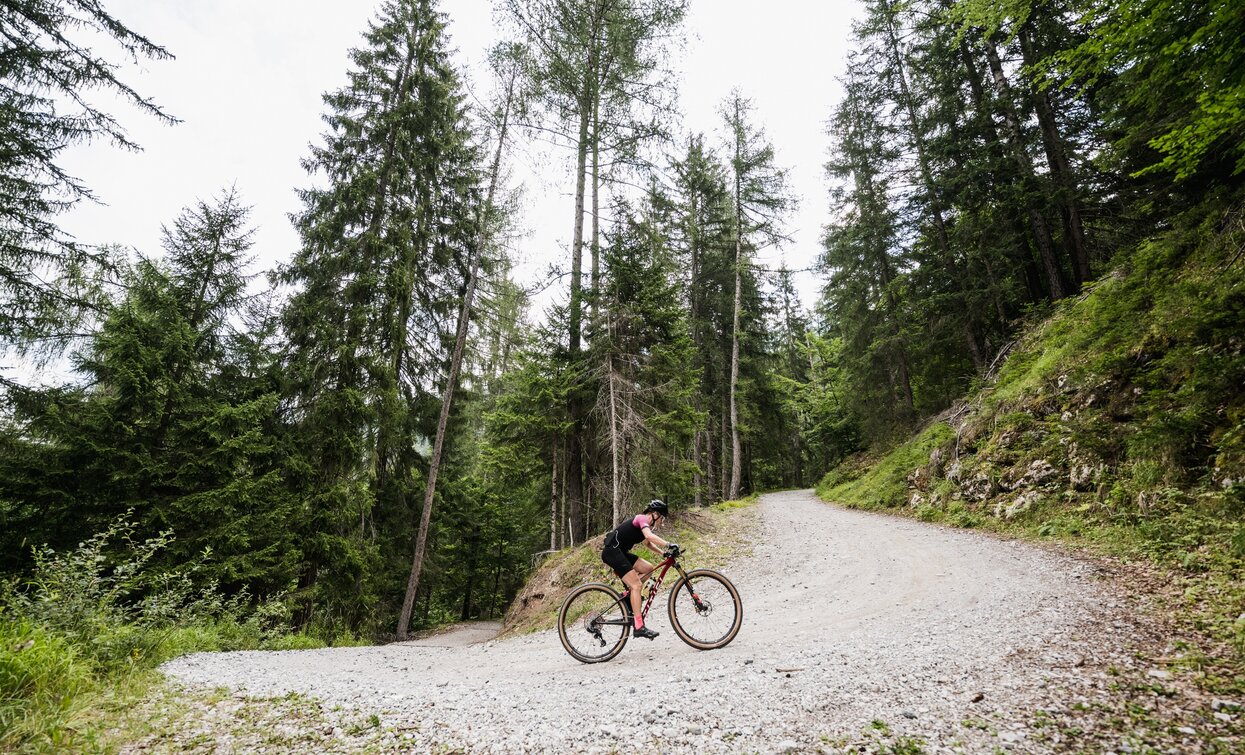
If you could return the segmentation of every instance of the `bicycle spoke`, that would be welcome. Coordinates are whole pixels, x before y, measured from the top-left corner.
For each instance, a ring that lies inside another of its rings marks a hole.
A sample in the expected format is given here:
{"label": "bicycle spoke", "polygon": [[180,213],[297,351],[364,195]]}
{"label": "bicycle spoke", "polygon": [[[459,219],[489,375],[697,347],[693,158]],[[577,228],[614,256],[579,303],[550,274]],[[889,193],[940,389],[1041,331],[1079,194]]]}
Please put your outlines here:
{"label": "bicycle spoke", "polygon": [[671,619],[680,637],[696,648],[709,649],[720,647],[730,642],[738,631],[742,618],[742,609],[737,593],[725,578],[713,572],[699,570],[688,574],[687,580],[679,584],[670,604]]}
{"label": "bicycle spoke", "polygon": [[610,659],[620,651],[629,634],[631,621],[617,595],[604,586],[588,585],[574,592],[568,597],[559,614],[559,634],[565,648],[571,655],[581,661],[590,663]]}

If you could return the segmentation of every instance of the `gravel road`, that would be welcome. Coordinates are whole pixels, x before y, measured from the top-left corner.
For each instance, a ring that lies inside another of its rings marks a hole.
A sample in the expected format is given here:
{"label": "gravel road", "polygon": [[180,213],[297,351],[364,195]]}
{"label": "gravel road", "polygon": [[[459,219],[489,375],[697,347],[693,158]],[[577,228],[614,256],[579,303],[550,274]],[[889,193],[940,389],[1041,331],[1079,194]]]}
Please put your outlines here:
{"label": "gravel road", "polygon": [[1063,703],[1104,674],[1096,656],[1121,646],[1132,628],[1112,590],[1095,577],[1096,567],[1025,544],[822,504],[808,490],[764,495],[755,510],[754,553],[723,570],[737,583],[745,605],[744,627],[730,647],[701,653],[682,643],[667,625],[662,595],[649,625],[662,633],[656,641],[633,640],[610,664],[582,665],[566,655],[553,632],[462,645],[453,639],[377,647],[191,655],[166,664],[165,672],[185,684],[228,687],[262,696],[297,691],[337,704],[375,712],[396,731],[393,748],[423,751],[440,745],[475,752],[606,752],[641,745],[667,752],[810,752],[878,741],[883,732],[892,745],[908,735],[922,738],[924,750],[1049,752],[1059,741],[1031,726],[1035,710]]}

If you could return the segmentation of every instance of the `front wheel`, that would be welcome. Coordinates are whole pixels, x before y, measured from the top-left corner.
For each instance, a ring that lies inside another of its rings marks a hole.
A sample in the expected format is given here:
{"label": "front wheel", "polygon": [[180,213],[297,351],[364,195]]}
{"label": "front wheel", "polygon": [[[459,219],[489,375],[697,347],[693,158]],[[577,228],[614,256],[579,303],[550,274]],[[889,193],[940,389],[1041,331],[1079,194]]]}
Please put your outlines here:
{"label": "front wheel", "polygon": [[630,635],[632,624],[629,608],[619,594],[607,585],[594,583],[583,585],[572,591],[563,602],[558,617],[558,634],[564,649],[577,660],[586,663],[595,663],[611,660],[621,651]]}
{"label": "front wheel", "polygon": [[670,595],[668,609],[671,625],[682,640],[696,649],[706,650],[724,647],[734,639],[742,624],[742,602],[734,585],[722,574],[708,569],[698,569],[687,573],[675,585]]}

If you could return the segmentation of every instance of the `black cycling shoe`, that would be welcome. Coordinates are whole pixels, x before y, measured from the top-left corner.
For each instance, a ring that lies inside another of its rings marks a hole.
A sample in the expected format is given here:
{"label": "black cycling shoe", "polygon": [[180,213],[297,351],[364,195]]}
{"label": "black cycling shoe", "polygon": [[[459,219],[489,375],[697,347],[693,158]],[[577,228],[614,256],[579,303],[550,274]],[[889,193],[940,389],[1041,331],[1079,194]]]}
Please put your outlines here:
{"label": "black cycling shoe", "polygon": [[646,638],[651,640],[657,638],[660,634],[657,632],[653,631],[647,627],[643,627],[634,630],[633,633],[636,637]]}

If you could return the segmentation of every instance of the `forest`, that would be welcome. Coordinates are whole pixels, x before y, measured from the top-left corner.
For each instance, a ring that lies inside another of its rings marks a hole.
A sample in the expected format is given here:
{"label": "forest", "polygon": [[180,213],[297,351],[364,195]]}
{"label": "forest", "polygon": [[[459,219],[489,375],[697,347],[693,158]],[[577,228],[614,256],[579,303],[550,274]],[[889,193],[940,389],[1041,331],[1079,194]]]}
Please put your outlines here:
{"label": "forest", "polygon": [[[1245,160],[1245,16],[1232,0],[862,0],[840,100],[827,119],[826,197],[795,197],[757,109],[740,89],[722,102],[717,133],[688,133],[682,126],[670,51],[684,39],[688,0],[495,0],[506,41],[491,51],[492,82],[466,82],[436,0],[383,0],[351,55],[346,86],[323,94],[323,137],[307,149],[294,224],[300,243],[276,269],[257,270],[246,189],[201,188],[203,199],[162,223],[163,247],[134,252],[66,235],[57,219],[94,195],[60,160],[69,145],[103,140],[134,148],[119,118],[83,94],[107,91],[154,120],[176,119],[119,72],[118,59],[162,60],[172,53],[98,0],[2,0],[0,29],[0,341],[8,369],[0,387],[0,572],[18,602],[21,582],[58,555],[84,548],[103,565],[140,557],[150,579],[130,597],[173,583],[220,595],[242,617],[258,614],[327,642],[384,640],[456,620],[499,617],[541,555],[593,538],[653,497],[684,511],[766,490],[809,487],[853,453],[892,446],[992,376],[1023,330],[1114,274],[1156,233],[1176,227],[1215,237],[1241,224]],[[570,241],[553,304],[539,309],[513,269],[524,217],[506,168],[515,143],[538,131],[564,146],[573,180],[565,207]],[[802,305],[790,269],[759,264],[760,252],[782,245],[795,201],[831,203],[817,268],[824,287],[814,307]],[[1178,463],[1203,467],[1240,438],[1242,364],[1238,356],[1202,386],[1229,400],[1173,419],[1165,432],[1212,438]],[[76,41],[83,28],[111,40],[117,61]],[[467,95],[469,83],[493,97],[483,105]],[[1241,292],[1224,305],[1239,324]],[[1241,266],[1239,247],[1214,264]],[[1230,326],[1214,332],[1214,348],[1231,340]]]}

